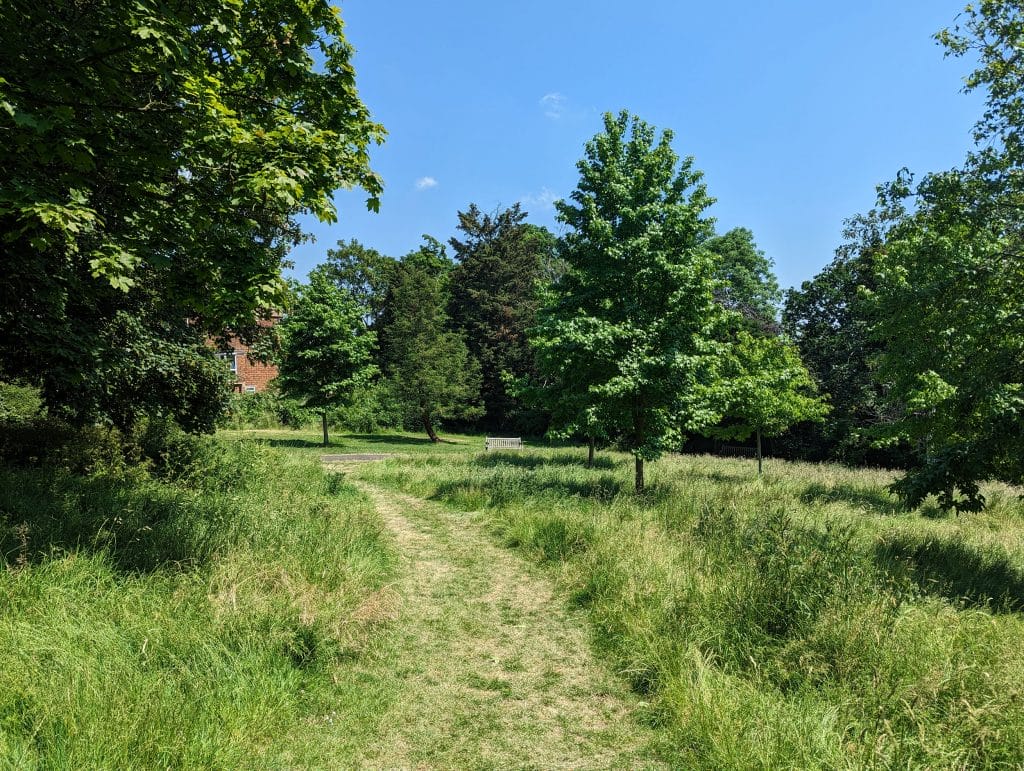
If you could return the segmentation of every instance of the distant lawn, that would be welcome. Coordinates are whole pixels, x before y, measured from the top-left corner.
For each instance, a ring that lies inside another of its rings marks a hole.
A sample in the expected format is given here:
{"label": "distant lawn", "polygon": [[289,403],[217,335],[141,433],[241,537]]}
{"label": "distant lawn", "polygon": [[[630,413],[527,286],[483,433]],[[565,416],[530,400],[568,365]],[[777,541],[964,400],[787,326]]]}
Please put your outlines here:
{"label": "distant lawn", "polygon": [[[472,454],[484,451],[484,436],[441,433],[441,442],[433,444],[424,433],[394,431],[382,432],[378,434],[355,434],[343,432],[331,432],[329,445],[326,449],[322,443],[322,434],[317,430],[258,429],[244,430],[222,430],[217,434],[227,439],[243,439],[255,441],[275,447],[298,451],[312,455],[352,453],[386,453],[444,455]],[[542,442],[539,446],[547,446]]]}

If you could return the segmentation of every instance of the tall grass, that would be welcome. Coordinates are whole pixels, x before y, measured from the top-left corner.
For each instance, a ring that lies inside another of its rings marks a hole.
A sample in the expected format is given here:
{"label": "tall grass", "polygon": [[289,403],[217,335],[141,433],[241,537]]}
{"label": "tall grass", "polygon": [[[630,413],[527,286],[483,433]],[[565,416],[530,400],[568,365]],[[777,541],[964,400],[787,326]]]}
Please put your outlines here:
{"label": "tall grass", "polygon": [[904,514],[886,492],[888,473],[775,462],[764,479],[756,479],[749,462],[701,457],[670,458],[654,465],[651,488],[643,498],[631,493],[629,458],[609,453],[594,470],[583,469],[581,452],[534,451],[520,454],[414,456],[366,467],[361,473],[370,480],[477,513],[505,543],[552,567],[575,601],[588,609],[596,643],[649,700],[679,765],[687,768],[828,767],[1010,768],[1024,765],[1024,524],[1015,490],[991,488],[991,510],[979,516],[944,517],[934,508]]}
{"label": "tall grass", "polygon": [[172,452],[149,471],[103,470],[85,475],[50,468],[0,469],[0,541],[5,567],[0,568],[0,766],[21,768],[265,767],[334,765],[371,738],[388,693],[367,682],[360,662],[373,653],[378,627],[392,611],[384,584],[393,568],[391,549],[371,505],[353,488],[325,476],[317,466],[253,444],[208,442],[188,463]]}

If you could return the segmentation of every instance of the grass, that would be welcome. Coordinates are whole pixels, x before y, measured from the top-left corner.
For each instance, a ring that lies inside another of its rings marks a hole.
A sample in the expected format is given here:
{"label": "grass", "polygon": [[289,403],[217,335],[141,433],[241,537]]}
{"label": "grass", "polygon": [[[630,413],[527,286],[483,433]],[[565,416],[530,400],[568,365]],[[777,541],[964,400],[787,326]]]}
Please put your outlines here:
{"label": "grass", "polygon": [[[481,454],[469,443],[462,452],[418,453],[362,466],[357,473],[364,480],[480,515],[496,539],[547,567],[573,602],[587,611],[596,646],[655,707],[655,721],[672,746],[672,763],[687,768],[834,767],[1011,768],[1024,764],[1024,561],[1022,508],[1013,489],[989,488],[990,509],[981,515],[945,517],[932,507],[905,514],[885,490],[890,472],[773,461],[758,480],[752,462],[699,456],[668,458],[652,465],[648,494],[638,498],[630,491],[631,459],[607,452],[595,470],[583,467],[584,452],[536,448],[520,453]],[[347,439],[353,452],[366,446]]]}
{"label": "grass", "polygon": [[7,569],[0,569],[0,766],[22,768],[327,767],[358,753],[375,736],[377,720],[397,691],[388,679],[376,677],[380,628],[393,613],[383,587],[395,569],[393,549],[373,508],[356,489],[331,478],[314,465],[250,443],[212,443],[207,458],[189,474],[161,480],[144,473],[75,475],[53,470],[0,469],[0,542]]}
{"label": "grass", "polygon": [[[633,495],[631,458],[607,451],[585,469],[585,450],[532,446],[519,453],[482,453],[482,437],[459,436],[437,446],[414,434],[337,435],[325,451],[314,432],[266,431],[224,432],[200,466],[168,466],[165,476],[0,469],[0,544],[7,568],[0,570],[0,765],[24,768],[429,766],[496,767],[568,757],[566,738],[582,726],[592,766],[628,765],[652,752],[674,768],[1016,768],[1024,765],[1024,515],[1017,490],[991,485],[986,513],[947,517],[932,506],[904,513],[886,491],[891,472],[771,461],[759,480],[753,461],[677,455],[649,465],[647,494]],[[344,475],[324,474],[318,460],[324,453],[395,453],[392,459],[344,467]],[[593,650],[635,693],[629,703],[583,650]]]}

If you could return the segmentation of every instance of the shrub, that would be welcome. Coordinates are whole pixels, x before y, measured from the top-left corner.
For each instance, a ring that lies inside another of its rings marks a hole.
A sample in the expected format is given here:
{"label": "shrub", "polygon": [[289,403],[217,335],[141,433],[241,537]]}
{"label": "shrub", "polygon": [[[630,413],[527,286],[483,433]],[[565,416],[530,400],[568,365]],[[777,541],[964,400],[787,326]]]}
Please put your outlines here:
{"label": "shrub", "polygon": [[0,382],[0,422],[17,422],[31,419],[39,415],[42,408],[42,401],[38,389],[30,386],[14,383]]}

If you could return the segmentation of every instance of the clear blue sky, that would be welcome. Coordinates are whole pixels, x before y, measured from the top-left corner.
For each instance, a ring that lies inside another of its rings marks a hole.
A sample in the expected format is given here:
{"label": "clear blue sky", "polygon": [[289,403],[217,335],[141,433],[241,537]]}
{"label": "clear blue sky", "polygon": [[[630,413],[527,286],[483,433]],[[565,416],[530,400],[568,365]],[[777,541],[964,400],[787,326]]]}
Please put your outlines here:
{"label": "clear blue sky", "polygon": [[711,211],[720,232],[739,225],[751,228],[760,247],[773,259],[782,286],[798,285],[828,263],[840,239],[843,218],[872,207],[875,184],[892,178],[903,165],[919,173],[957,165],[971,145],[970,128],[981,112],[981,97],[959,92],[969,63],[945,57],[931,35],[954,21],[965,0],[861,0],[853,2],[721,0],[712,4],[665,0],[635,2],[526,0],[515,3],[348,0],[342,4],[362,98],[389,133],[387,143],[373,152],[373,165],[386,184],[380,214],[367,213],[362,191],[338,193],[339,223],[328,226],[307,218],[305,226],[318,240],[294,249],[295,273],[303,277],[338,240],[354,239],[396,257],[417,247],[424,232],[445,241],[455,232],[456,213],[474,202],[486,211],[521,201],[532,221],[558,230],[551,202],[572,192],[585,141],[601,129],[601,113],[626,108],[659,128],[672,128],[678,154],[694,156],[717,203]]}

